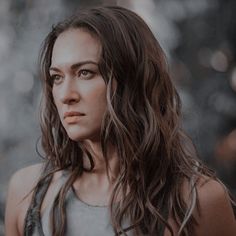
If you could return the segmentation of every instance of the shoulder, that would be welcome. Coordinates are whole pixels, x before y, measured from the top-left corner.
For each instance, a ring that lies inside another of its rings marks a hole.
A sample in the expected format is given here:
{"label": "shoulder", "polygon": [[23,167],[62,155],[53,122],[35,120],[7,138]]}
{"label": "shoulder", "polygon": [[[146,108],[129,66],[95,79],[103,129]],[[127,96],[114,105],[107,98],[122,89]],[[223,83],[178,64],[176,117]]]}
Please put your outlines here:
{"label": "shoulder", "polygon": [[22,196],[22,197],[26,194],[31,191],[34,186],[37,182],[43,170],[44,166],[43,162],[38,164],[35,164],[21,169],[14,173],[10,180],[9,184],[9,188],[8,192],[11,191],[9,192],[13,191],[15,195],[19,197]]}
{"label": "shoulder", "polygon": [[227,236],[236,235],[236,223],[231,203],[229,195],[225,186],[220,182],[216,180],[203,176],[198,182],[196,187],[199,206],[199,212],[195,211],[195,216],[197,220],[198,224],[195,231],[196,235],[220,236],[222,235]]}
{"label": "shoulder", "polygon": [[[230,211],[228,212],[233,214],[233,211],[230,199],[227,188],[220,181],[209,178],[204,176],[198,181],[196,189],[197,191],[199,203],[199,208],[200,206],[203,213],[207,210],[204,209],[210,210],[212,208],[216,213],[217,209],[222,213],[224,213],[224,209]],[[221,209],[219,207],[223,207],[222,206],[225,208]],[[218,209],[214,207],[218,206]]]}
{"label": "shoulder", "polygon": [[[40,175],[42,172],[44,167],[44,163],[36,163],[38,164],[31,165],[23,168],[15,172],[12,176],[10,180],[10,183],[14,182],[18,180],[18,178],[22,178],[31,179],[31,181],[36,180],[37,180]],[[29,178],[29,174],[30,176],[32,178]]]}
{"label": "shoulder", "polygon": [[25,220],[23,219],[29,205],[32,194],[30,193],[36,184],[43,170],[44,164],[41,163],[39,164],[32,165],[19,170],[15,173],[14,173],[9,182],[7,198],[6,202],[5,219],[5,223],[6,235],[20,235],[18,228],[19,218],[22,223]]}

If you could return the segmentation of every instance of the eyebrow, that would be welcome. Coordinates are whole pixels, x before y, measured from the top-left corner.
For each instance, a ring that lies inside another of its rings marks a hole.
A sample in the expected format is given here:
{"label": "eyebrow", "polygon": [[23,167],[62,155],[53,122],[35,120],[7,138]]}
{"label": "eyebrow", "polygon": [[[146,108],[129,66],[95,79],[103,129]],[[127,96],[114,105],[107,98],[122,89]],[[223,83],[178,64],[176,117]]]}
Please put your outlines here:
{"label": "eyebrow", "polygon": [[[71,65],[70,69],[73,70],[75,70],[84,65],[89,64],[93,64],[97,66],[98,64],[99,63],[90,60],[86,60],[86,61],[79,62],[72,65]],[[56,67],[51,67],[50,66],[49,71],[54,71],[59,72],[60,70]]]}

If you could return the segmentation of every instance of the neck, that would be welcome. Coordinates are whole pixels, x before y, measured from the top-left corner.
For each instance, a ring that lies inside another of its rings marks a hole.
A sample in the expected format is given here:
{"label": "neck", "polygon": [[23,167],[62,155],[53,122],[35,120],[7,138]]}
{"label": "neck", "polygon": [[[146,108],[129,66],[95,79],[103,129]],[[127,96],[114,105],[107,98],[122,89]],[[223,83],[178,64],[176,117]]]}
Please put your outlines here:
{"label": "neck", "polygon": [[[105,176],[112,179],[116,178],[118,170],[118,159],[115,147],[110,144],[107,149],[108,159],[108,169],[107,167],[104,156],[102,151],[101,144],[100,142],[93,142],[89,140],[87,140],[83,142],[83,147],[89,152],[93,159],[94,163],[94,168],[92,172],[89,172],[100,177],[105,177]],[[90,167],[90,163],[89,159],[86,155],[84,158],[84,165],[87,169],[88,168]]]}
{"label": "neck", "polygon": [[[100,143],[96,143],[87,140],[82,143],[84,149],[89,152],[93,159],[94,163],[94,169],[89,172],[84,171],[80,177],[75,181],[73,185],[77,195],[81,200],[89,204],[94,205],[108,205],[110,200],[111,195],[114,187],[114,182],[116,181],[116,177],[118,172],[118,161],[117,154],[114,147],[110,145],[108,148],[108,170],[107,172],[106,163],[102,151]],[[84,154],[84,166],[89,169],[90,165],[88,157]]]}

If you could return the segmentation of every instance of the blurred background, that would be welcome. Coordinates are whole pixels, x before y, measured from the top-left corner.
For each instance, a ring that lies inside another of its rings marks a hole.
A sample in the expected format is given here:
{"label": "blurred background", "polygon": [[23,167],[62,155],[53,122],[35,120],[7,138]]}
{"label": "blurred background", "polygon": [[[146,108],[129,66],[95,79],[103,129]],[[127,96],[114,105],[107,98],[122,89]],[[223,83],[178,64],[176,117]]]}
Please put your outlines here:
{"label": "blurred background", "polygon": [[126,7],[136,12],[143,17],[155,34],[166,54],[169,64],[170,72],[183,101],[183,124],[185,129],[192,138],[198,150],[200,157],[211,167],[215,169],[217,174],[235,195],[236,191],[236,29],[236,0],[99,0],[18,0],[0,0],[0,190],[0,235],[4,235],[3,221],[7,186],[10,176],[19,168],[42,161],[36,152],[36,144],[40,134],[38,119],[39,115],[39,106],[41,85],[38,78],[37,67],[38,53],[43,40],[53,24],[71,14],[78,8],[97,5],[118,5]]}

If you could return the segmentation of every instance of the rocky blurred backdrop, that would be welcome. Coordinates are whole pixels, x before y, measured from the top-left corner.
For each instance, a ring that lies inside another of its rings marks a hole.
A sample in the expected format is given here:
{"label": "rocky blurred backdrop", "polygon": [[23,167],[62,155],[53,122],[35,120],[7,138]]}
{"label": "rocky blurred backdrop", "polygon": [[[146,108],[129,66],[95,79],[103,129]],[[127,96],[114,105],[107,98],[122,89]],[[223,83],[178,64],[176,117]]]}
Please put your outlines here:
{"label": "rocky blurred backdrop", "polygon": [[182,99],[183,105],[183,123],[186,130],[193,139],[201,158],[211,167],[215,169],[218,175],[235,194],[236,192],[236,45],[236,20],[234,16],[236,11],[236,1],[230,0],[99,0],[0,0],[0,190],[0,236],[4,234],[3,220],[7,187],[10,176],[19,168],[41,161],[36,151],[37,140],[41,137],[38,123],[40,94],[41,87],[37,71],[37,62],[38,54],[42,41],[53,24],[74,12],[78,8],[96,5],[118,5],[126,7],[135,11],[143,17],[152,29],[167,54],[171,73]]}

